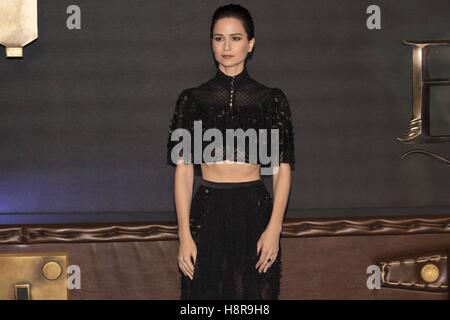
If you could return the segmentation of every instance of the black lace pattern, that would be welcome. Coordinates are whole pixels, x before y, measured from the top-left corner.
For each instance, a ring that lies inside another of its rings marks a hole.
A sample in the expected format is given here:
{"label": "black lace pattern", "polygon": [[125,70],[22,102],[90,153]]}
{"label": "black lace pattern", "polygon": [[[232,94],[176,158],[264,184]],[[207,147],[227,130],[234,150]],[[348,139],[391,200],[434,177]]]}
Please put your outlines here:
{"label": "black lace pattern", "polygon": [[[193,138],[194,134],[194,121],[202,120],[202,135],[206,129],[215,128],[221,132],[223,137],[223,146],[215,156],[216,161],[231,160],[236,161],[240,159],[247,163],[256,163],[264,167],[270,166],[270,163],[262,163],[258,151],[256,159],[251,159],[249,153],[249,144],[251,139],[258,145],[258,135],[254,141],[253,137],[246,139],[245,149],[240,148],[235,144],[232,154],[234,159],[229,158],[225,151],[226,129],[241,129],[245,131],[251,128],[258,130],[267,128],[267,141],[268,155],[273,154],[270,145],[270,129],[279,129],[279,163],[290,163],[292,170],[295,170],[294,132],[289,101],[284,91],[278,88],[269,88],[252,79],[245,68],[239,75],[232,77],[225,75],[218,69],[215,77],[200,86],[183,90],[178,97],[172,119],[169,124],[169,133],[167,145],[167,164],[173,166],[183,159],[184,154],[181,150],[176,156],[176,161],[172,162],[172,150],[180,141],[171,141],[172,133],[179,128],[188,130]],[[191,152],[186,155],[185,163],[191,163],[194,159],[194,139],[191,139]],[[212,141],[202,141],[202,152]],[[203,163],[205,159],[198,159]]]}
{"label": "black lace pattern", "polygon": [[[268,224],[270,219],[273,206],[273,200],[263,183],[255,186],[232,189],[216,189],[200,185],[193,198],[190,220],[190,228],[192,236],[197,246],[197,258],[194,267],[194,275],[193,280],[183,274],[181,278],[181,300],[261,300],[279,300],[282,271],[282,251],[280,245],[277,257],[265,273],[259,273],[255,267],[260,257],[257,252],[257,242]],[[247,199],[244,204],[240,199]]]}

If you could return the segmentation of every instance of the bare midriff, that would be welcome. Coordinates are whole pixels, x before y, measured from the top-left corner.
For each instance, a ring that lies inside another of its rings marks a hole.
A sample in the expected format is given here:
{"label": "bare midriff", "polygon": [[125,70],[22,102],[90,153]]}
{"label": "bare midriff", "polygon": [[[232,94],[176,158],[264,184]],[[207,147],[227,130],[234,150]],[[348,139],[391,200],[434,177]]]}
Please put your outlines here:
{"label": "bare midriff", "polygon": [[228,160],[212,163],[202,163],[201,166],[202,178],[209,181],[218,182],[240,182],[253,181],[261,179],[260,172],[260,165],[256,164],[239,162],[235,162]]}

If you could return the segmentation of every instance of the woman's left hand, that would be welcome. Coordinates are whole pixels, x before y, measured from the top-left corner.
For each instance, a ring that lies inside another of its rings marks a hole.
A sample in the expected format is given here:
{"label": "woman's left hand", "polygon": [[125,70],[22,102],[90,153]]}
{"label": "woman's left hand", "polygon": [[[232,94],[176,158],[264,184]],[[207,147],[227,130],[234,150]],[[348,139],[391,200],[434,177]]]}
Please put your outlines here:
{"label": "woman's left hand", "polygon": [[[281,231],[268,225],[266,229],[262,234],[257,244],[257,254],[258,256],[261,250],[261,255],[259,260],[255,267],[259,272],[259,273],[263,272],[265,273],[269,267],[273,264],[278,254],[279,248],[279,240]],[[270,262],[268,261],[270,258]]]}

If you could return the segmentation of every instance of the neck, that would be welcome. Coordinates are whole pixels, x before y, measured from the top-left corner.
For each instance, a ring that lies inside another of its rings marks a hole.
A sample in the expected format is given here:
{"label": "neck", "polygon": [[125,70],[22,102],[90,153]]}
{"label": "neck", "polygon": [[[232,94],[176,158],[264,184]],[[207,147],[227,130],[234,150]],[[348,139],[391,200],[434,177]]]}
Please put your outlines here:
{"label": "neck", "polygon": [[234,76],[239,75],[245,68],[245,63],[241,63],[239,64],[234,66],[228,67],[224,66],[219,64],[219,65],[218,69],[224,74],[231,77]]}

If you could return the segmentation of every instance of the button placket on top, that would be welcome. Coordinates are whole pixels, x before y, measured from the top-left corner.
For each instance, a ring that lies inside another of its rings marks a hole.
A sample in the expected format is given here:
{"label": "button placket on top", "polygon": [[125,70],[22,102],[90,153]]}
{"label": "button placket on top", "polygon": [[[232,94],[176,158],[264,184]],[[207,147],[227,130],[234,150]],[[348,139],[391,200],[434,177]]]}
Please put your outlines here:
{"label": "button placket on top", "polygon": [[231,117],[234,118],[233,111],[233,100],[235,88],[234,87],[234,82],[235,76],[233,76],[230,83],[230,102],[229,106],[230,106]]}

